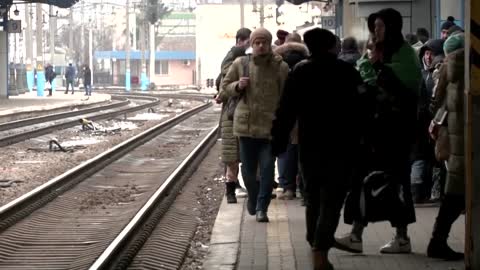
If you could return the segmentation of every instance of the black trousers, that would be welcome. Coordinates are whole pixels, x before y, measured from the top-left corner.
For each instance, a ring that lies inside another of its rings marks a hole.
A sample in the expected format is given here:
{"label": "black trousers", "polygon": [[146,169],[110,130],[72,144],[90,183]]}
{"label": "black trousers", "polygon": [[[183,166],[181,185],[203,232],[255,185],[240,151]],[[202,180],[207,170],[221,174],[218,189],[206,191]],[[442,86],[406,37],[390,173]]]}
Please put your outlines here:
{"label": "black trousers", "polygon": [[440,208],[437,216],[432,235],[433,239],[440,241],[447,241],[451,228],[453,224],[465,209],[465,196],[459,195],[446,194],[442,200]]}
{"label": "black trousers", "polygon": [[307,233],[306,238],[312,249],[316,250],[327,251],[334,246],[334,236],[338,226],[341,212],[348,188],[350,174],[345,169],[341,170],[334,167],[320,168],[317,163],[316,166],[305,166],[305,164],[301,164],[301,169],[303,180],[305,185],[304,190],[306,209],[306,225]]}

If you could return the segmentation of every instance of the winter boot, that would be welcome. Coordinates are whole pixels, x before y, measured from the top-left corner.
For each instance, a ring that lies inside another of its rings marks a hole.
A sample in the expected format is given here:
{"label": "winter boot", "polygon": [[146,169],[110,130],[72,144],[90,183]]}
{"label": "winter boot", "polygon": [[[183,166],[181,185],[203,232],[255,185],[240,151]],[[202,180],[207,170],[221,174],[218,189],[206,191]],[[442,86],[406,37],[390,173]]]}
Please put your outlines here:
{"label": "winter boot", "polygon": [[232,203],[237,203],[236,194],[235,195],[236,183],[234,182],[226,182],[226,191],[227,203],[231,204]]}
{"label": "winter boot", "polygon": [[449,247],[446,240],[437,240],[432,238],[429,243],[427,250],[427,256],[431,258],[443,259],[449,261],[454,261],[463,260],[464,258],[464,254],[459,252],[456,252]]}
{"label": "winter boot", "polygon": [[411,191],[413,200],[415,204],[418,204],[423,202],[424,200],[423,192],[423,188],[421,184],[412,184],[411,187]]}

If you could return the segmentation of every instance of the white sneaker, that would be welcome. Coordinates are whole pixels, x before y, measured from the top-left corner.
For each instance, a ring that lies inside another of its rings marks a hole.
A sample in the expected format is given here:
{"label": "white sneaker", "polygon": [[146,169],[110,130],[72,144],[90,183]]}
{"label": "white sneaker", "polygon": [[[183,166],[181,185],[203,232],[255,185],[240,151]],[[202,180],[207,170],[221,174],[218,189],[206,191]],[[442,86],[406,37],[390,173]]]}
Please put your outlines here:
{"label": "white sneaker", "polygon": [[335,238],[335,240],[334,247],[340,250],[341,250],[354,253],[362,253],[363,251],[363,245],[362,240],[355,236],[351,234],[347,234],[344,236],[339,238]]}
{"label": "white sneaker", "polygon": [[283,200],[284,198],[284,189],[279,187],[278,188],[277,187],[275,191],[276,195],[276,198],[280,200]]}
{"label": "white sneaker", "polygon": [[383,253],[390,254],[411,253],[412,249],[411,247],[411,243],[409,238],[405,239],[401,238],[395,238],[381,248],[380,247],[380,252]]}
{"label": "white sneaker", "polygon": [[239,198],[246,198],[248,195],[247,191],[245,189],[241,188],[236,188],[235,193],[236,193],[236,197]]}

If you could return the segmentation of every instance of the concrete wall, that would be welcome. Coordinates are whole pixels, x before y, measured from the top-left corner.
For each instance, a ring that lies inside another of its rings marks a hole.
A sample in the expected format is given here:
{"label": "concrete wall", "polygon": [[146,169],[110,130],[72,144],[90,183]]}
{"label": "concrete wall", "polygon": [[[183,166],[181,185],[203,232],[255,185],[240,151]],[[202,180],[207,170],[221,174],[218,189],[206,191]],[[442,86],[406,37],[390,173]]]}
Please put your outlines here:
{"label": "concrete wall", "polygon": [[[401,12],[404,18],[404,34],[411,33],[415,33],[417,28],[422,27],[426,28],[430,33],[431,37],[438,37],[437,28],[437,13],[436,6],[437,0],[343,0],[344,5],[343,12],[344,36],[354,35],[358,38],[366,38],[368,30],[365,26],[366,22],[365,18],[370,14],[384,8],[391,7],[396,9]],[[462,11],[463,4],[465,0],[439,0],[440,6],[440,21],[446,20],[448,16],[454,16],[456,20],[464,22],[464,14]]]}
{"label": "concrete wall", "polygon": [[426,28],[431,34],[434,30],[434,25],[435,15],[434,4],[435,0],[363,0],[344,0],[343,16],[344,32],[344,36],[354,36],[360,39],[366,39],[368,36],[368,29],[366,25],[366,18],[372,13],[388,7],[398,10],[403,15],[403,30],[404,34],[411,33],[415,33],[417,28],[422,27]]}
{"label": "concrete wall", "polygon": [[449,16],[453,16],[456,20],[463,20],[462,15],[462,10],[461,12],[462,7],[463,7],[461,3],[463,0],[441,0],[441,6],[440,4],[441,14],[441,20],[447,20],[445,19]]}
{"label": "concrete wall", "polygon": [[9,72],[8,67],[8,33],[4,32],[5,31],[0,31],[0,99],[4,99],[7,98],[8,94],[8,76]]}
{"label": "concrete wall", "polygon": [[[199,4],[196,10],[197,22],[196,51],[197,59],[198,83],[204,85],[207,79],[214,79],[219,75],[221,62],[228,51],[235,43],[235,38],[236,32],[240,27],[240,9],[239,4],[224,4],[220,5],[210,4]],[[275,10],[276,6],[273,1],[265,1],[265,20],[264,27],[268,29],[276,40],[275,32],[279,29],[283,29],[291,32],[295,30],[306,22],[312,22],[312,16],[318,16],[323,12],[319,9],[313,9],[309,4],[304,4],[296,6],[286,2],[282,7],[284,14],[284,24],[279,26],[276,22],[275,15]],[[258,12],[253,12],[254,8],[250,1],[245,1],[245,26],[253,30],[260,25],[260,18]],[[260,8],[258,3],[257,8]]]}

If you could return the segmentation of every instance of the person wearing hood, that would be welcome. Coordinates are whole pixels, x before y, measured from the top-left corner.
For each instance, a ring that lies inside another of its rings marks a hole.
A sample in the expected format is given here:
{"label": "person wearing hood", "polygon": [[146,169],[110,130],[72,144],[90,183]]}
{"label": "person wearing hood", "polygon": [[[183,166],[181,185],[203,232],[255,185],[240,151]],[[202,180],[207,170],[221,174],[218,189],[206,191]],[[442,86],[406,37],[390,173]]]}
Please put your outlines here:
{"label": "person wearing hood", "polygon": [[[291,132],[290,142],[285,153],[281,154],[278,158],[278,175],[279,187],[277,190],[277,199],[285,199],[290,200],[295,197],[296,189],[296,178],[298,171],[298,164],[297,129],[296,125]],[[288,64],[290,71],[294,70],[295,65],[309,56],[309,52],[306,46],[302,43],[301,36],[296,33],[292,33],[287,36],[285,43],[275,48],[274,52],[282,57],[284,61]]]}
{"label": "person wearing hood", "polygon": [[[269,222],[267,214],[273,188],[275,164],[275,159],[272,153],[270,133],[275,112],[279,102],[289,70],[288,66],[279,55],[272,52],[272,35],[266,28],[258,28],[250,35],[250,43],[254,54],[236,58],[228,71],[221,84],[221,88],[227,96],[236,96],[241,98],[236,107],[233,117],[233,134],[239,138],[240,159],[242,164],[241,171],[247,190],[248,196],[247,209],[250,215],[255,215],[258,222]],[[260,173],[260,181],[257,181],[257,168]]]}
{"label": "person wearing hood", "polygon": [[245,193],[238,182],[239,164],[238,138],[233,133],[233,120],[228,114],[227,109],[229,104],[236,101],[232,98],[227,96],[225,92],[220,87],[221,83],[228,71],[234,60],[242,56],[246,56],[245,51],[249,44],[249,39],[251,34],[251,30],[247,28],[242,28],[237,31],[236,38],[236,44],[232,47],[223,60],[221,64],[221,71],[217,79],[217,88],[219,92],[215,99],[218,103],[222,103],[222,110],[220,118],[220,126],[222,142],[221,153],[221,157],[222,161],[225,165],[226,191],[225,193],[228,203],[237,203],[237,195],[236,193],[245,195]]}
{"label": "person wearing hood", "polygon": [[[429,202],[437,196],[437,189],[441,186],[437,175],[433,177],[432,172],[433,168],[439,167],[439,163],[435,165],[434,150],[428,132],[428,127],[433,116],[429,109],[435,83],[433,77],[433,72],[437,64],[443,60],[443,46],[444,40],[440,39],[435,39],[427,42],[420,50],[419,57],[422,67],[423,84],[421,90],[419,98],[419,102],[416,140],[412,154],[412,161],[413,159],[411,174],[412,194],[415,203],[420,203]],[[434,178],[439,181],[434,181],[434,186],[431,185]]]}
{"label": "person wearing hood", "polygon": [[[452,225],[458,218],[465,209],[465,143],[464,139],[465,135],[464,125],[465,121],[464,94],[465,80],[464,82],[465,54],[464,33],[450,36],[445,42],[443,47],[446,55],[446,58],[440,72],[440,77],[433,106],[436,111],[442,108],[447,112],[446,123],[442,123],[442,127],[446,127],[446,138],[448,143],[443,146],[448,154],[441,158],[447,165],[447,177],[445,187],[445,194],[442,199],[439,211],[433,228],[432,237],[427,248],[427,257],[449,260],[463,260],[464,254],[453,250],[449,247],[447,241]],[[435,139],[439,139],[439,126],[433,122],[439,123],[443,112],[435,117],[437,121],[432,121],[431,131],[432,135]]]}
{"label": "person wearing hood", "polygon": [[[375,109],[371,117],[371,125],[365,138],[369,150],[365,153],[363,158],[370,161],[363,164],[364,168],[359,169],[345,205],[344,219],[346,223],[353,224],[351,233],[336,239],[336,247],[342,250],[359,253],[363,252],[362,235],[365,227],[369,221],[389,221],[396,230],[395,237],[380,249],[380,253],[411,253],[411,244],[407,229],[408,225],[416,221],[415,211],[411,191],[410,175],[411,165],[411,151],[416,135],[411,126],[416,125],[417,117],[417,102],[422,82],[422,78],[418,56],[413,49],[405,40],[402,33],[403,20],[401,15],[396,9],[388,8],[368,16],[368,27],[374,41],[373,51],[367,63],[371,66],[365,65],[361,71],[362,78],[373,86],[367,89],[374,95]],[[394,186],[401,201],[385,205],[371,205],[370,207],[388,209],[377,216],[365,215],[361,210],[359,200],[364,180],[373,173],[380,173],[384,184]]]}
{"label": "person wearing hood", "polygon": [[356,66],[356,62],[360,59],[361,55],[358,47],[357,40],[353,37],[346,37],[341,44],[341,51],[338,57],[339,59],[344,61],[354,66]]}

